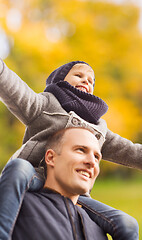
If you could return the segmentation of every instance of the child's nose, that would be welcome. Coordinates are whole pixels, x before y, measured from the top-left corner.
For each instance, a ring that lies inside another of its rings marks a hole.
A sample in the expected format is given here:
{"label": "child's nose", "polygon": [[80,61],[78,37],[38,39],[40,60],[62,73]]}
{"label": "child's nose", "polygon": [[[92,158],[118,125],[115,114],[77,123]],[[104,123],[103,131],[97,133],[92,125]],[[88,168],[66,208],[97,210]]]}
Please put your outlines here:
{"label": "child's nose", "polygon": [[83,84],[84,83],[88,85],[88,79],[84,78],[83,80]]}

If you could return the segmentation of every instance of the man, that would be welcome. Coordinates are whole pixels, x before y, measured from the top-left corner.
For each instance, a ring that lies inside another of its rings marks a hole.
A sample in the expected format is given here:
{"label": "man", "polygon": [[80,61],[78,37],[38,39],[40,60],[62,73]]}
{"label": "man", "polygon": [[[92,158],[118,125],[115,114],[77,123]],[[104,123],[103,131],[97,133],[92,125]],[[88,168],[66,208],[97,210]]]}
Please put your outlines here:
{"label": "man", "polygon": [[84,194],[90,191],[99,173],[99,163],[101,159],[101,156],[99,144],[94,134],[87,129],[83,128],[67,128],[69,129],[62,130],[53,135],[48,141],[45,157],[45,163],[47,176],[44,187],[39,193],[33,193],[27,192],[24,199],[15,227],[12,238],[14,240],[40,240],[38,239],[59,240],[74,239],[103,240],[107,238],[101,229],[93,222],[85,211],[79,206],[77,206],[77,202],[79,195]]}

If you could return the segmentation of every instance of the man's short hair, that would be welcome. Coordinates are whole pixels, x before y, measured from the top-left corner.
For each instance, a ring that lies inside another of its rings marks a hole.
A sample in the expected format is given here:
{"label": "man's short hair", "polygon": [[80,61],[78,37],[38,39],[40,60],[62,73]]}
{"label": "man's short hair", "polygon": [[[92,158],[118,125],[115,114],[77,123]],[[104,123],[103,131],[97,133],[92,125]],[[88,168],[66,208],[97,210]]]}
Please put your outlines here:
{"label": "man's short hair", "polygon": [[[48,137],[47,142],[45,149],[45,153],[49,148],[50,150],[50,148],[54,150],[59,154],[61,152],[63,141],[63,137],[65,133],[68,129],[74,129],[74,127],[69,127],[71,128],[65,128],[58,131],[54,133]],[[93,135],[93,132],[89,129],[84,128],[86,127],[81,127],[81,129],[84,129],[90,131]],[[95,134],[94,136],[96,137]]]}
{"label": "man's short hair", "polygon": [[48,149],[52,149],[54,150],[59,154],[61,151],[63,140],[62,142],[63,138],[63,137],[67,129],[62,129],[58,131],[48,137],[47,142],[45,149],[45,153]]}

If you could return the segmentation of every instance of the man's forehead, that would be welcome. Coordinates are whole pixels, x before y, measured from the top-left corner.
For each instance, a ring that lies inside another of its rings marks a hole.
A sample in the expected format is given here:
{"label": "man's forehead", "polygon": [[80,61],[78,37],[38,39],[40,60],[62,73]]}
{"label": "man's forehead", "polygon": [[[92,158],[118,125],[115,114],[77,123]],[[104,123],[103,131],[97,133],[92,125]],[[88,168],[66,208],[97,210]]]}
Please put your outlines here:
{"label": "man's forehead", "polygon": [[99,145],[99,143],[95,136],[92,132],[87,129],[83,128],[68,128],[70,129],[66,129],[65,136],[65,138],[67,142],[69,141],[75,144],[80,145],[85,145],[87,146],[91,144],[94,145],[94,142],[96,146],[97,145],[100,150]]}

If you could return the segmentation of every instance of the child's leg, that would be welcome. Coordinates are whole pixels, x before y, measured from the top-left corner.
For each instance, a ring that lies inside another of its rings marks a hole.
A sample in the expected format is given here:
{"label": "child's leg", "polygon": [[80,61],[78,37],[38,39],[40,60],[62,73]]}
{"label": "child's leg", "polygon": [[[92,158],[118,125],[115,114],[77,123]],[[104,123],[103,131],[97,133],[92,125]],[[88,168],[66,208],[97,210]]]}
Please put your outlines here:
{"label": "child's leg", "polygon": [[105,233],[109,233],[112,236],[113,240],[138,240],[139,238],[139,227],[137,222],[134,218],[127,214],[119,210],[112,208],[111,207],[93,199],[85,196],[80,196],[79,199],[78,203],[83,204],[83,207],[92,219],[94,221],[103,229]]}
{"label": "child's leg", "polygon": [[0,240],[6,240],[10,239],[15,222],[22,202],[25,192],[30,189],[31,190],[37,190],[41,187],[43,186],[43,181],[39,181],[38,175],[33,167],[28,161],[21,159],[15,159],[9,161],[4,168],[0,178]]}

